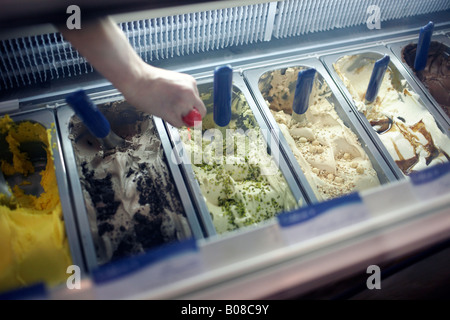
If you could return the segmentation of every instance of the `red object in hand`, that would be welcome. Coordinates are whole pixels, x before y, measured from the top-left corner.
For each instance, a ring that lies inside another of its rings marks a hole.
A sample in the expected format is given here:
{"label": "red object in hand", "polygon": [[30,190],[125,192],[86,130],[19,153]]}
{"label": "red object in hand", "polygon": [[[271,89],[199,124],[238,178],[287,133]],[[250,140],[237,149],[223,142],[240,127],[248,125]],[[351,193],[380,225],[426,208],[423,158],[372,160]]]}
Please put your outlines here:
{"label": "red object in hand", "polygon": [[182,119],[188,127],[190,127],[194,126],[195,122],[198,122],[202,120],[202,117],[198,110],[194,108],[194,109],[190,111],[191,112],[182,118]]}

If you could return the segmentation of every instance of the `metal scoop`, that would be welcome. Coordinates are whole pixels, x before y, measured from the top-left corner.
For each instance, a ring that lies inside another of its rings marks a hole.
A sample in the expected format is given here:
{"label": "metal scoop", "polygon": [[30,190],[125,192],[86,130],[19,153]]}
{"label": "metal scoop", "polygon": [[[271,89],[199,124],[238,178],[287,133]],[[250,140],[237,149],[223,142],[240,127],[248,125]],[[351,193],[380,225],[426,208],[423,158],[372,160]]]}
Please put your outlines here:
{"label": "metal scoop", "polygon": [[66,96],[66,101],[74,110],[93,135],[99,139],[104,149],[108,150],[113,148],[122,146],[125,144],[125,140],[115,134],[111,129],[109,122],[87,95],[84,90],[80,89]]}

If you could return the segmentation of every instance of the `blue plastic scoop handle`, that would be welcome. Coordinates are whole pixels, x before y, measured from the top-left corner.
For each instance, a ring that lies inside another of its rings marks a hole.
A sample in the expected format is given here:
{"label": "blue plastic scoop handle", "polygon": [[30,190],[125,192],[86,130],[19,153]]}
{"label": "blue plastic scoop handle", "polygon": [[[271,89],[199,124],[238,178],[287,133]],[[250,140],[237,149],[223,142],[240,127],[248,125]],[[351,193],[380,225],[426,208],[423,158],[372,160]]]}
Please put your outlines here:
{"label": "blue plastic scoop handle", "polygon": [[309,99],[312,89],[316,72],[316,69],[312,68],[299,71],[296,86],[293,104],[293,111],[297,114],[304,114],[307,110],[309,106]]}
{"label": "blue plastic scoop handle", "polygon": [[223,127],[229,124],[231,117],[232,84],[233,69],[228,65],[223,66],[215,67],[214,74],[214,90],[213,94],[214,98],[214,104],[213,115],[215,123],[219,126]]}
{"label": "blue plastic scoop handle", "polygon": [[93,135],[97,137],[102,139],[108,136],[111,130],[110,125],[108,121],[105,117],[98,109],[88,96],[83,89],[80,89],[66,96],[66,101],[80,118]]}
{"label": "blue plastic scoop handle", "polygon": [[426,66],[428,55],[431,39],[434,27],[434,24],[431,20],[427,25],[421,28],[420,31],[419,38],[416,51],[416,55],[414,64],[414,68],[417,72],[423,70]]}
{"label": "blue plastic scoop handle", "polygon": [[384,76],[390,61],[389,55],[385,55],[384,57],[380,59],[375,62],[367,90],[365,98],[366,102],[371,103],[376,99],[379,90]]}

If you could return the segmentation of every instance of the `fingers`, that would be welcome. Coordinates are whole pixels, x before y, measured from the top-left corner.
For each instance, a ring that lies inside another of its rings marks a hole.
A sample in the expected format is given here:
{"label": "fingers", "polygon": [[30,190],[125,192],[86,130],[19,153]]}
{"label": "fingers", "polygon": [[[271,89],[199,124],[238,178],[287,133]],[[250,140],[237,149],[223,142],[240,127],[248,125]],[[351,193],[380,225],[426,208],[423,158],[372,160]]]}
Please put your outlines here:
{"label": "fingers", "polygon": [[185,109],[187,106],[189,109],[187,113],[183,112],[182,118],[184,125],[190,126],[194,126],[195,123],[200,121],[206,114],[206,108],[203,102],[200,97],[196,81],[192,76],[187,75],[190,81],[191,89],[186,91],[186,96],[189,96],[189,98],[183,100],[183,104],[180,108]]}
{"label": "fingers", "polygon": [[201,95],[199,93],[197,84],[195,78],[194,81],[194,85],[193,83],[195,91],[198,96]]}
{"label": "fingers", "polygon": [[178,128],[189,125],[183,119],[187,116],[185,115],[181,115],[175,112],[166,112],[168,113],[164,113],[161,117],[163,119],[171,125]]}
{"label": "fingers", "polygon": [[197,109],[201,115],[202,117],[206,116],[207,111],[205,106],[203,102],[198,94],[198,90],[194,100],[193,107]]}
{"label": "fingers", "polygon": [[206,115],[206,109],[202,100],[201,100],[196,80],[192,76],[188,75],[186,75],[190,81],[190,84],[194,94],[193,93],[192,100],[192,107],[198,110],[202,116],[202,117]]}

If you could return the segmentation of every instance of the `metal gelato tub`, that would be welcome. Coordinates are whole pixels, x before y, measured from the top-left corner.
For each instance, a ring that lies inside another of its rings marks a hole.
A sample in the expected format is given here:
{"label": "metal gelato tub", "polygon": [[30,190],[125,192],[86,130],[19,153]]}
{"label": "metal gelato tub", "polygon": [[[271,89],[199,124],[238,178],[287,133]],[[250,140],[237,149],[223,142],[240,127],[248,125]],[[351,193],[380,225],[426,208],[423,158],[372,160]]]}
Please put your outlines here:
{"label": "metal gelato tub", "polygon": [[[69,189],[69,183],[67,179],[68,168],[64,162],[60,138],[57,132],[57,124],[53,110],[42,107],[37,107],[31,111],[9,113],[9,115],[15,123],[28,122],[40,124],[50,133],[50,143],[59,195],[63,216],[65,230],[73,263],[79,267],[83,274],[86,270],[82,250],[77,227],[76,218],[73,209],[73,205]],[[25,194],[33,195],[38,197],[43,191],[41,184],[41,177],[40,173],[44,170],[47,164],[47,154],[41,141],[33,141],[31,140],[24,143],[19,146],[21,152],[25,153],[34,166],[34,172],[26,176],[19,174],[15,174],[9,177],[5,177],[11,187],[18,184]],[[6,159],[11,156],[7,146],[4,145],[5,141],[1,141],[0,158]]]}
{"label": "metal gelato tub", "polygon": [[[423,119],[427,117],[426,121],[432,123],[440,140],[445,141],[441,144],[446,148],[448,144],[447,141],[449,134],[448,126],[445,120],[442,116],[430,102],[421,89],[408,73],[401,62],[397,59],[387,47],[380,46],[376,46],[358,50],[348,51],[323,56],[320,58],[343,94],[352,107],[353,111],[361,122],[369,135],[373,140],[398,178],[404,177],[419,162],[414,157],[421,158],[415,154],[410,158],[402,158],[403,156],[397,148],[397,139],[391,139],[392,143],[389,147],[390,153],[386,146],[380,139],[387,137],[385,134],[390,132],[394,122],[400,124],[395,126],[395,130],[402,130],[396,127],[406,127],[406,120],[396,114],[392,115],[384,115],[385,119],[385,123],[370,123],[364,114],[362,109],[360,112],[357,104],[364,106],[364,102],[358,101],[365,97],[359,97],[357,103],[333,66],[342,58],[352,56],[354,60],[349,68],[359,72],[364,66],[372,64],[385,55],[390,55],[390,61],[388,68],[392,76],[390,83],[394,88],[387,92],[395,92],[399,95],[394,99],[402,102],[406,99],[414,96],[413,102],[424,116],[418,121],[417,128]],[[430,150],[430,157],[434,157],[435,150],[434,142],[429,142],[433,150]],[[448,153],[439,153],[440,159],[448,157]],[[418,141],[425,139],[421,133],[420,137],[412,138]],[[409,110],[406,114],[417,118],[416,113],[412,114]],[[376,101],[381,105],[386,105],[386,101]],[[434,159],[429,160],[427,156],[426,163],[427,166]],[[394,160],[394,154],[399,154],[399,159]],[[367,85],[360,81],[357,81],[359,86]],[[411,153],[416,152],[415,146]],[[402,94],[407,98],[401,98]],[[425,137],[431,134],[425,133]],[[424,160],[419,167],[423,165]]]}
{"label": "metal gelato tub", "polygon": [[[72,108],[63,102],[56,107],[65,161],[68,168],[68,176],[70,181],[71,193],[74,203],[82,243],[89,271],[106,262],[101,262],[97,254],[98,244],[94,237],[98,237],[95,217],[89,217],[87,208],[88,204],[85,199],[86,185],[82,186],[79,171],[80,165],[77,161],[74,148],[70,137],[72,133],[70,125],[72,118],[77,118]],[[157,117],[152,117],[152,122],[159,138],[168,172],[168,179],[173,181],[173,192],[180,202],[184,213],[178,212],[187,219],[188,226],[175,223],[175,231],[183,238],[193,237],[197,239],[203,238],[204,234],[199,223],[188,193],[183,181],[178,166],[169,160],[171,148],[162,120]],[[112,116],[105,114],[111,125],[112,130],[118,133],[125,127],[134,125],[137,120],[138,112],[124,101],[123,97],[114,90],[90,95],[93,101],[98,106],[99,110],[113,103],[124,104],[120,114]],[[84,139],[86,143],[99,143],[86,128],[83,137],[79,136],[80,141]],[[153,182],[158,193],[158,178]],[[168,216],[167,212],[162,212],[163,220]],[[130,190],[131,193],[139,194],[138,190]],[[140,204],[145,206],[145,200],[139,200]],[[151,198],[156,198],[156,194],[147,195]],[[142,220],[143,225],[148,223]],[[142,218],[138,210],[137,214]],[[141,190],[140,194],[146,192]],[[135,224],[135,233],[137,229]]]}
{"label": "metal gelato tub", "polygon": [[[352,179],[347,179],[350,173],[354,173],[357,180],[358,178],[357,167],[350,168],[353,164],[350,154],[357,147],[350,147],[350,144],[344,144],[340,147],[335,146],[335,141],[330,136],[335,134],[328,131],[326,121],[322,131],[314,128],[309,129],[302,126],[298,127],[299,131],[296,142],[290,132],[298,129],[288,129],[288,124],[297,127],[293,123],[288,123],[293,104],[288,102],[293,100],[298,71],[310,68],[316,69],[315,85],[316,91],[323,87],[323,92],[317,95],[318,99],[314,103],[324,99],[324,105],[332,110],[319,111],[316,106],[309,106],[311,118],[315,117],[313,113],[318,112],[317,117],[328,117],[333,118],[331,125],[335,125],[341,130],[349,129],[356,137],[348,136],[356,145],[359,143],[374,170],[380,184],[385,184],[396,180],[396,177],[357,119],[353,111],[342,96],[329,75],[320,61],[316,59],[293,60],[280,64],[268,65],[244,71],[244,75],[256,100],[268,126],[272,128],[288,160],[289,166],[299,185],[308,192],[308,196],[316,201],[320,201],[357,191]],[[275,97],[262,93],[270,90],[275,93],[276,105],[281,105],[290,109],[272,113],[268,105]],[[319,153],[328,153],[330,163],[336,161],[335,165],[326,163],[317,163],[315,155]],[[354,155],[363,158],[365,157],[361,151]],[[360,188],[369,188],[378,184],[374,179],[374,184]],[[280,123],[282,123],[285,129],[283,134]],[[320,150],[313,150],[315,143]],[[313,127],[315,123],[307,123]],[[322,119],[317,119],[317,125]],[[350,189],[344,191],[344,186]],[[297,150],[295,156],[293,149]],[[274,76],[274,71],[279,73]],[[318,143],[319,139],[324,141]],[[321,135],[325,135],[322,140]]]}
{"label": "metal gelato tub", "polygon": [[[270,222],[275,215],[310,203],[291,174],[286,162],[273,138],[272,133],[259,112],[241,75],[234,71],[233,76],[232,111],[231,122],[225,127],[216,127],[213,117],[213,80],[211,76],[196,77],[200,94],[207,108],[207,114],[202,121],[202,128],[176,128],[166,123],[167,128],[174,150],[173,159],[180,163],[185,179],[197,208],[200,220],[209,236],[230,234]],[[223,148],[222,153],[211,157],[210,151],[217,146],[212,152]]]}

